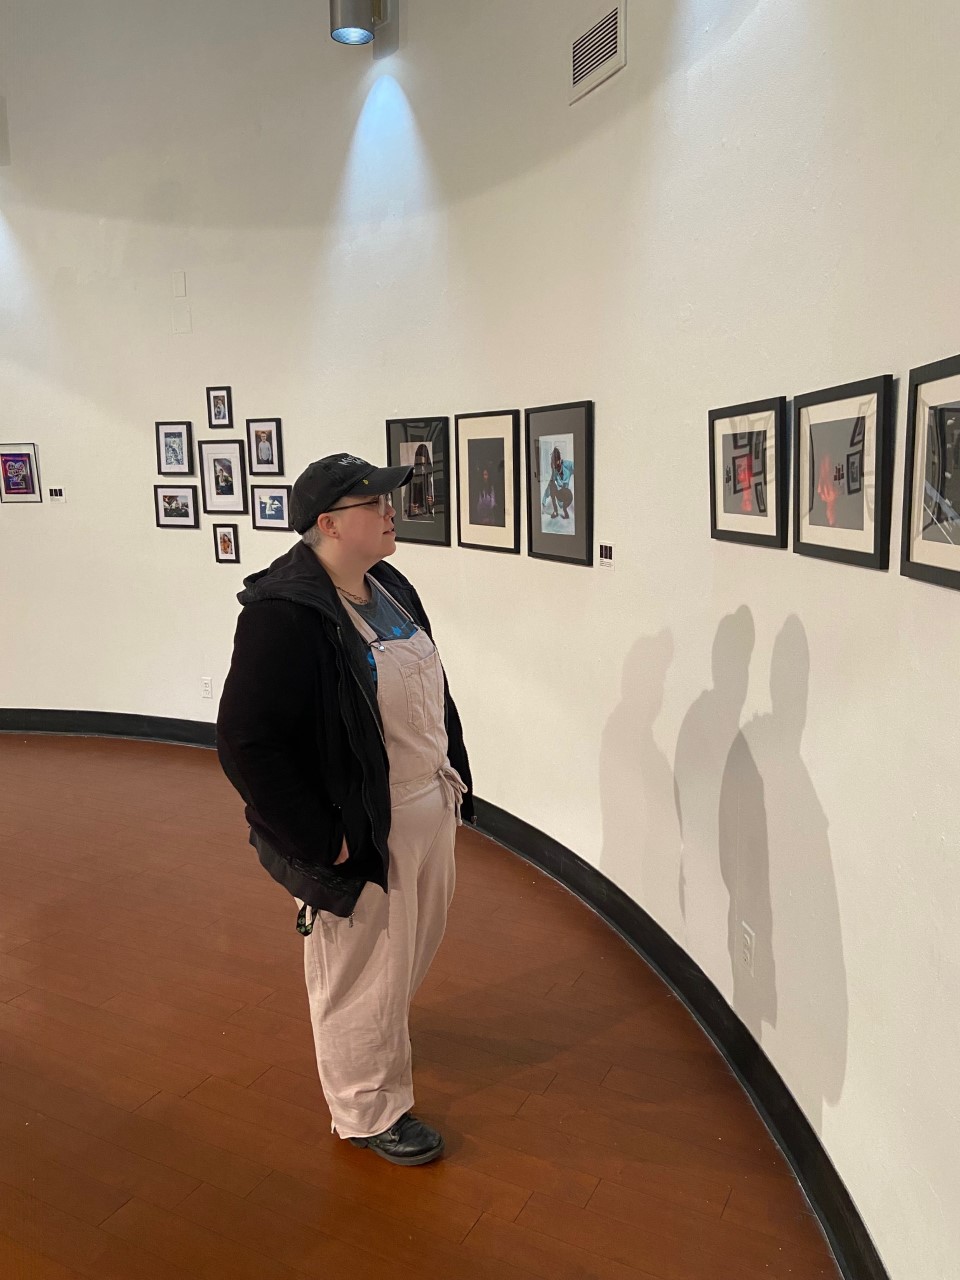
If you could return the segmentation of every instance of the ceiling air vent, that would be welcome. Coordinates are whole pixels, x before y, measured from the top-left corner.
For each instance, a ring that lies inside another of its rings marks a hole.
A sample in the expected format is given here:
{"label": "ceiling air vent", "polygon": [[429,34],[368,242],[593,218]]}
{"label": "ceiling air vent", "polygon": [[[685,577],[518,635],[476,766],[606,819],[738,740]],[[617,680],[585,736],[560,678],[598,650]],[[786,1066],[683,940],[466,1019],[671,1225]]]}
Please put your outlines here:
{"label": "ceiling air vent", "polygon": [[626,65],[626,0],[608,11],[584,33],[574,40],[572,48],[570,102],[574,103]]}

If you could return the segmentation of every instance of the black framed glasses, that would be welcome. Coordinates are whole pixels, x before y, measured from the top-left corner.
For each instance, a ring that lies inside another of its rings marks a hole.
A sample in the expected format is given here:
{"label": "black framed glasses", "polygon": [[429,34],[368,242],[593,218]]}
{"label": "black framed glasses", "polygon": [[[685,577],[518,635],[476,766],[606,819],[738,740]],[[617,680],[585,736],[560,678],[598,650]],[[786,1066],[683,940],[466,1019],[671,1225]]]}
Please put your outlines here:
{"label": "black framed glasses", "polygon": [[385,493],[375,498],[358,503],[331,507],[327,513],[376,506],[380,516],[384,517],[393,506],[391,493]]}

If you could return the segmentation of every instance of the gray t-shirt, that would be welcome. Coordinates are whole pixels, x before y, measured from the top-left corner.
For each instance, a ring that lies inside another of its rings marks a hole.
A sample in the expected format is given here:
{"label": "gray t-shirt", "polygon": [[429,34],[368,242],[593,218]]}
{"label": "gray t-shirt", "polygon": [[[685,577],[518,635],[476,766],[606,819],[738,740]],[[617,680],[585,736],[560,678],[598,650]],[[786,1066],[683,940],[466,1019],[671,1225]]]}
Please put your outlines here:
{"label": "gray t-shirt", "polygon": [[[362,605],[351,601],[351,605],[373,631],[381,642],[410,638],[419,630],[418,626],[398,608],[390,598],[374,583],[368,579],[372,592],[371,602]],[[368,658],[375,686],[378,678],[375,657],[372,651],[368,650]]]}

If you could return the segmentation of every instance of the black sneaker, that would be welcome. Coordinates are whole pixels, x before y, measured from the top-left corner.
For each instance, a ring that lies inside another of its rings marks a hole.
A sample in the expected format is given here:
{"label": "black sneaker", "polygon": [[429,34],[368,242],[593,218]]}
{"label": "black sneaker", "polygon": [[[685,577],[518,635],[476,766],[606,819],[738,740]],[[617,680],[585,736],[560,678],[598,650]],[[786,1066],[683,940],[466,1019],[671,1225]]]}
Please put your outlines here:
{"label": "black sneaker", "polygon": [[444,1141],[441,1135],[408,1112],[403,1115],[388,1130],[369,1138],[350,1138],[349,1142],[358,1148],[370,1148],[378,1155],[393,1164],[411,1166],[426,1164],[438,1158],[444,1151]]}

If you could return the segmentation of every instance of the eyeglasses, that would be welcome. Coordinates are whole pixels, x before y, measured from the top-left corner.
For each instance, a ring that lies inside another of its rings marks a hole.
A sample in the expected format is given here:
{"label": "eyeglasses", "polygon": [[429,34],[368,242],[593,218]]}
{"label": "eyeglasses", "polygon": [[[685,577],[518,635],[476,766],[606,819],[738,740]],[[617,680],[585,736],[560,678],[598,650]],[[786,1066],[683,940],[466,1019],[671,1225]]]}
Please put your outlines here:
{"label": "eyeglasses", "polygon": [[385,517],[389,510],[393,509],[392,493],[380,494],[377,498],[362,502],[332,507],[328,509],[328,513],[365,507],[377,507],[379,516]]}

